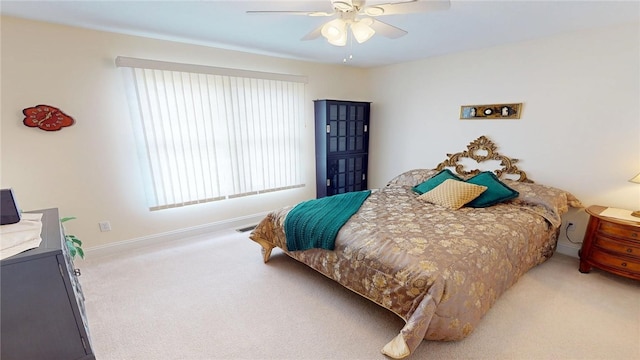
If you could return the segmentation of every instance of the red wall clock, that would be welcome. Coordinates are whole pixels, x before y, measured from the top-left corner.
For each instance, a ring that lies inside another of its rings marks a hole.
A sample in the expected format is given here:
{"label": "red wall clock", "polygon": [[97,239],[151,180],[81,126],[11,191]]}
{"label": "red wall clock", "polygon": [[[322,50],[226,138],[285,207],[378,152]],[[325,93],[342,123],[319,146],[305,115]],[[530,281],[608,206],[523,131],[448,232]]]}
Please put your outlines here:
{"label": "red wall clock", "polygon": [[54,131],[59,130],[64,127],[70,126],[74,124],[75,120],[57,108],[47,105],[38,105],[22,110],[25,117],[23,121],[24,125],[31,127],[37,127],[46,131]]}

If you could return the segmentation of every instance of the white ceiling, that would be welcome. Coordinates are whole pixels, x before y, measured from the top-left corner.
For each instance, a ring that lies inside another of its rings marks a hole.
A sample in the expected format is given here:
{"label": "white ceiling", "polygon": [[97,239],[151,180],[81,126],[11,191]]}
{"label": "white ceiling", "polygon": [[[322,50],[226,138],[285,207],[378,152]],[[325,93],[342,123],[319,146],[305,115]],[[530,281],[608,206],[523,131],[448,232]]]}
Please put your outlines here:
{"label": "white ceiling", "polygon": [[[276,14],[247,14],[246,10],[316,10],[331,11],[331,0],[265,1],[125,1],[120,0],[102,1],[87,0],[75,1],[11,1],[1,0],[0,14],[126,34],[176,41],[324,63],[341,64],[346,55],[354,56],[348,65],[362,67],[378,66],[414,60],[428,57],[528,40],[566,32],[640,21],[640,4],[639,0],[617,1],[541,1],[537,0],[521,1],[477,1],[451,0],[450,10],[400,15],[383,16],[377,19],[408,31],[408,35],[395,39],[388,39],[377,34],[367,42],[339,47],[328,44],[322,37],[311,41],[300,41],[302,37],[331,18]],[[366,4],[394,2],[398,0],[376,1],[370,0]]]}

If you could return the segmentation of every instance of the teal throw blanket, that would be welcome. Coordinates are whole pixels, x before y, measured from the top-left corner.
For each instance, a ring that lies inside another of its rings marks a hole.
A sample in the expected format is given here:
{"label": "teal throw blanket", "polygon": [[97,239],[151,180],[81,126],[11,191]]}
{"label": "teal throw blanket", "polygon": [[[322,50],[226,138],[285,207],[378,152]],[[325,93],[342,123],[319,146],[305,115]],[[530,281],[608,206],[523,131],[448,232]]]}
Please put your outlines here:
{"label": "teal throw blanket", "polygon": [[288,251],[304,250],[315,248],[334,250],[335,239],[340,229],[361,206],[372,191],[351,192],[303,202],[297,205],[288,213],[284,225]]}

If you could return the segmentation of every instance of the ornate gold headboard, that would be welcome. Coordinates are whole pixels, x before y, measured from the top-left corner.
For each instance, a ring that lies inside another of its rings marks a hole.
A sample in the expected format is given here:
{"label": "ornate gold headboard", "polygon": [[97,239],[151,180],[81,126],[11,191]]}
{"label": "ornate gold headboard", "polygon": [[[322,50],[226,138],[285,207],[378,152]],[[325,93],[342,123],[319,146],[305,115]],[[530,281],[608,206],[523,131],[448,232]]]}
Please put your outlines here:
{"label": "ornate gold headboard", "polygon": [[[435,169],[439,171],[447,167],[455,167],[455,172],[462,176],[474,175],[482,171],[477,169],[466,171],[463,164],[458,162],[463,158],[469,158],[474,160],[479,163],[490,160],[498,160],[503,168],[494,170],[494,172],[498,178],[502,178],[505,174],[518,175],[517,181],[529,183],[534,183],[529,179],[524,171],[518,169],[515,165],[519,160],[510,158],[499,154],[496,150],[496,145],[485,136],[481,136],[470,143],[465,151],[453,154],[447,154],[448,159],[440,163]],[[479,155],[478,151],[483,151]]]}

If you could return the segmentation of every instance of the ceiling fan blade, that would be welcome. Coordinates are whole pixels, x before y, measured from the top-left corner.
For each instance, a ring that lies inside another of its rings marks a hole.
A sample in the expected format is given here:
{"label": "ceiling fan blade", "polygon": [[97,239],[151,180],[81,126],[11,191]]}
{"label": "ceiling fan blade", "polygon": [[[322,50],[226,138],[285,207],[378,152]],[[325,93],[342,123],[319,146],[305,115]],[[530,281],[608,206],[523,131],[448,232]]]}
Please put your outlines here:
{"label": "ceiling fan blade", "polygon": [[275,14],[294,15],[315,16],[322,17],[331,16],[335,14],[333,11],[332,13],[321,11],[282,11],[272,10],[274,11],[266,10],[257,10],[253,11],[249,10],[251,11],[246,11],[247,14]]}
{"label": "ceiling fan blade", "polygon": [[441,10],[446,10],[450,8],[450,0],[408,0],[406,1],[394,2],[369,6],[365,7],[363,11],[366,15],[373,16],[391,15],[426,12]]}
{"label": "ceiling fan blade", "polygon": [[393,39],[398,38],[407,34],[407,31],[401,29],[381,21],[373,18],[373,22],[370,26],[376,33],[389,38]]}
{"label": "ceiling fan blade", "polygon": [[329,1],[324,0],[322,1],[265,1],[256,2],[256,8],[246,11],[247,14],[272,14],[312,16],[331,16],[335,14],[335,9]]}
{"label": "ceiling fan blade", "polygon": [[307,34],[303,37],[301,39],[302,41],[313,40],[321,36],[321,30],[324,25],[325,24],[323,24]]}

